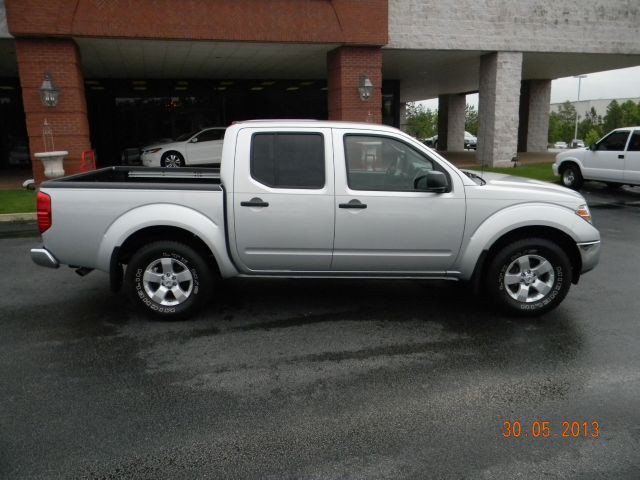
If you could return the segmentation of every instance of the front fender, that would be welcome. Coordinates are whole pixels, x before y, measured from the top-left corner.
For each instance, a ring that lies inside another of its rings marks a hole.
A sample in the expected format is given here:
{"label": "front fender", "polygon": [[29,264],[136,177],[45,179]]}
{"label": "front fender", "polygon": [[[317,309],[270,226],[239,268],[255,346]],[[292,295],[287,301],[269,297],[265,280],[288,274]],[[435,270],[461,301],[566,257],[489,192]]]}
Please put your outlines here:
{"label": "front fender", "polygon": [[129,211],[117,218],[107,229],[100,243],[96,260],[97,268],[104,271],[109,271],[111,256],[115,248],[120,246],[132,235],[138,231],[148,227],[157,226],[177,227],[196,235],[208,246],[215,258],[221,273],[225,277],[237,274],[236,270],[227,255],[225,234],[223,225],[219,225],[209,218],[194,209],[174,204],[154,204],[139,207]]}
{"label": "front fender", "polygon": [[556,229],[566,234],[576,242],[587,242],[599,240],[600,236],[599,231],[589,223],[581,218],[569,208],[553,204],[537,203],[529,203],[509,207],[494,213],[479,225],[463,244],[462,253],[455,265],[454,269],[460,273],[460,279],[467,280],[471,278],[479,258],[484,250],[489,250],[496,241],[510,232],[525,227],[547,227]]}

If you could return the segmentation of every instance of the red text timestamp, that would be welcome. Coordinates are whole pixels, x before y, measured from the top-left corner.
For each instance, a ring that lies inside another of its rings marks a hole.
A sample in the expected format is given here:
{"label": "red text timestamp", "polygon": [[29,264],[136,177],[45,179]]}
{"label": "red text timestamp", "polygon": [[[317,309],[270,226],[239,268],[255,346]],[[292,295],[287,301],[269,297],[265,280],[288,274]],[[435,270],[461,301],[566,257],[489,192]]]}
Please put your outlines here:
{"label": "red text timestamp", "polygon": [[599,422],[594,420],[588,421],[562,421],[559,429],[557,424],[552,426],[552,422],[546,421],[521,422],[517,420],[515,421],[504,421],[502,425],[502,434],[504,438],[600,438],[600,426]]}

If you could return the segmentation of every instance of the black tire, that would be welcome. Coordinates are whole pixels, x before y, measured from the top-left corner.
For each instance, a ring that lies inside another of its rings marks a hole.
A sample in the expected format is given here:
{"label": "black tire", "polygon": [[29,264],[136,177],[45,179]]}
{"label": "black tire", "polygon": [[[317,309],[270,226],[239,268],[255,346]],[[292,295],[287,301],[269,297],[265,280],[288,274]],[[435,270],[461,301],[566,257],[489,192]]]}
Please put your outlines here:
{"label": "black tire", "polygon": [[574,164],[570,164],[561,169],[561,179],[563,186],[576,190],[579,190],[582,186],[584,181],[579,167]]}
{"label": "black tire", "polygon": [[567,254],[556,244],[551,241],[540,238],[530,238],[516,241],[502,248],[495,256],[489,265],[486,278],[487,295],[505,312],[522,316],[534,316],[543,314],[558,306],[568,293],[572,279],[571,265]]}
{"label": "black tire", "polygon": [[184,157],[179,153],[174,151],[170,151],[163,154],[161,158],[161,166],[168,168],[179,168],[185,166]]}
{"label": "black tire", "polygon": [[173,320],[184,319],[194,314],[207,303],[213,283],[213,275],[210,267],[200,253],[189,246],[175,241],[157,241],[142,247],[132,257],[127,267],[124,286],[127,293],[135,304],[147,312],[160,319]]}

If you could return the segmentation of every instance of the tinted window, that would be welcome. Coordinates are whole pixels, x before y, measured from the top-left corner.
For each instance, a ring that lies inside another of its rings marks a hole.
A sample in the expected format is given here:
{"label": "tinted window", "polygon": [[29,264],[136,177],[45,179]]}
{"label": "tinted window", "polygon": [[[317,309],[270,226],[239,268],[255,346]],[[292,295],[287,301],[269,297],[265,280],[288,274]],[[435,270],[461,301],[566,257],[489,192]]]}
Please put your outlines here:
{"label": "tinted window", "polygon": [[346,164],[349,187],[355,190],[413,191],[415,191],[414,180],[426,174],[427,171],[434,169],[434,163],[423,155],[405,143],[390,138],[374,136],[352,135],[346,135],[344,139],[345,147]]}
{"label": "tinted window", "polygon": [[640,151],[640,131],[634,131],[634,132],[629,143],[628,150],[629,151]]}
{"label": "tinted window", "polygon": [[258,181],[270,187],[283,188],[322,188],[325,183],[324,140],[322,134],[286,133],[259,133],[253,135],[251,150],[251,176]]}
{"label": "tinted window", "polygon": [[621,131],[617,132],[613,132],[601,141],[598,145],[598,150],[617,151],[623,151],[626,145],[627,139],[629,135],[629,131]]}
{"label": "tinted window", "polygon": [[222,140],[224,137],[225,129],[213,129],[204,131],[198,135],[198,142],[210,141],[217,140]]}

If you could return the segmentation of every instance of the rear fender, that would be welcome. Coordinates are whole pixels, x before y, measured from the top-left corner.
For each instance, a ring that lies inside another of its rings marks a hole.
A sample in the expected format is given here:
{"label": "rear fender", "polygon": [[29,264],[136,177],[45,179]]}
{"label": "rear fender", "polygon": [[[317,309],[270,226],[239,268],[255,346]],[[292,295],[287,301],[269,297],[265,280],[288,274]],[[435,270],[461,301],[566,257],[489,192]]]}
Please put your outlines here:
{"label": "rear fender", "polygon": [[236,275],[237,271],[227,256],[224,229],[224,225],[219,225],[201,213],[193,209],[173,204],[155,204],[144,206],[128,211],[113,222],[108,228],[100,244],[96,263],[99,270],[110,271],[112,255],[115,249],[121,246],[131,235],[144,228],[155,226],[161,226],[176,227],[187,231],[199,237],[209,248],[214,256],[223,277]]}

